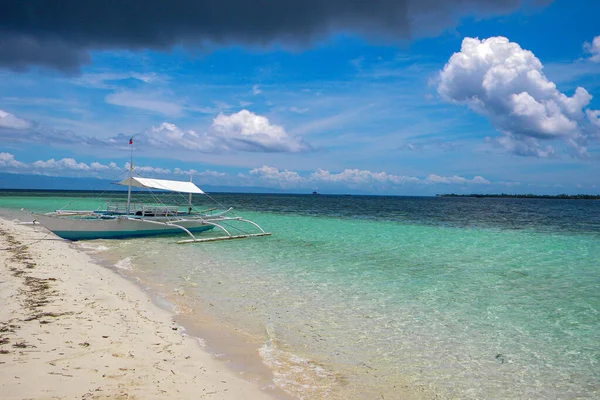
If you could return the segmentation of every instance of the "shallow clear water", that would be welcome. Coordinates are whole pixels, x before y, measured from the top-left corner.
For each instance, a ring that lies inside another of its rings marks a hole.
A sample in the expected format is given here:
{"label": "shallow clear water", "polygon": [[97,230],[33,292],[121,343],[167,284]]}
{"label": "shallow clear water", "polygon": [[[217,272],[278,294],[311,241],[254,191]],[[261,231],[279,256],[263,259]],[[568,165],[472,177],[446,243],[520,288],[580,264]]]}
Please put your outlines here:
{"label": "shallow clear water", "polygon": [[[263,360],[274,371],[277,383],[294,394],[306,397],[360,398],[391,397],[402,391],[456,398],[598,398],[600,381],[600,201],[512,199],[467,199],[337,196],[246,195],[216,195],[216,200],[235,206],[241,213],[275,234],[269,238],[178,246],[167,238],[97,241],[87,244],[109,250],[101,253],[128,269],[128,273],[160,286],[159,290],[188,306],[185,313],[206,312],[260,340]],[[5,192],[0,195],[0,207],[59,208],[66,198],[22,192],[18,197]],[[99,203],[83,194],[77,206]]]}

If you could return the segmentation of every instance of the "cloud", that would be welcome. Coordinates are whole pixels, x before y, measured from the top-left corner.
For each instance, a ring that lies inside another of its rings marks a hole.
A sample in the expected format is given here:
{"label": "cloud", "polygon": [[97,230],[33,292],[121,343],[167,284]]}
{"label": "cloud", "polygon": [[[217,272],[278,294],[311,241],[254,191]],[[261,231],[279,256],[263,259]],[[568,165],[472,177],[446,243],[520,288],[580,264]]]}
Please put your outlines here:
{"label": "cloud", "polygon": [[[461,185],[488,185],[492,183],[479,175],[470,179],[455,175],[449,176],[430,175],[423,179],[410,176],[389,174],[385,172],[374,172],[367,170],[349,169],[336,173],[321,169],[305,174],[285,169],[281,170],[275,167],[264,165],[258,168],[251,169],[247,174],[241,173],[234,175],[211,170],[199,171],[192,169],[187,170],[135,165],[135,171],[144,176],[160,176],[179,179],[183,176],[187,177],[192,176],[201,178],[200,183],[237,186],[246,186],[263,185],[268,187],[288,189],[295,188],[299,189],[334,188],[341,190],[345,188],[380,191],[393,190],[397,188],[406,188],[406,185]],[[83,176],[115,179],[115,174],[124,173],[129,169],[129,162],[124,163],[123,167],[119,167],[115,162],[104,164],[96,161],[89,163],[80,162],[72,158],[41,160],[30,163],[24,163],[16,160],[11,153],[0,153],[0,172],[24,173],[53,176]]]}
{"label": "cloud", "polygon": [[186,110],[203,114],[215,114],[219,112],[219,108],[215,107],[192,107],[188,106],[187,108],[186,106]]}
{"label": "cloud", "polygon": [[[148,166],[139,166],[134,164],[134,171],[138,173],[145,174],[150,174],[167,175],[172,173],[170,169]],[[124,166],[124,170],[129,170],[130,166],[130,162],[126,162]]]}
{"label": "cloud", "polygon": [[182,106],[178,104],[154,98],[156,94],[141,93],[137,93],[129,91],[124,91],[116,93],[110,94],[106,96],[105,101],[110,104],[127,107],[140,109],[157,113],[172,117],[179,117],[182,113]]}
{"label": "cloud", "polygon": [[589,59],[594,62],[600,62],[600,35],[595,37],[594,38],[592,42],[593,43],[587,43],[589,42],[584,43],[584,48],[590,55]]}
{"label": "cloud", "polygon": [[[205,132],[197,132],[193,130],[184,130],[174,124],[166,122],[136,134],[134,142],[142,149],[168,149],[207,153],[222,153],[239,151],[252,152],[299,152],[312,150],[312,146],[298,137],[290,136],[282,126],[272,124],[266,117],[258,115],[247,110],[243,110],[229,115],[219,114]],[[31,143],[56,147],[74,146],[100,149],[104,148],[119,149],[126,149],[131,134],[118,134],[108,138],[100,138],[78,135],[70,131],[53,129],[30,123],[0,110],[0,139],[8,142]],[[17,129],[24,134],[14,135]]]}
{"label": "cloud", "polygon": [[599,132],[600,130],[600,110],[586,110],[586,114],[591,124],[597,128]]}
{"label": "cloud", "polygon": [[120,87],[117,83],[132,80],[145,84],[158,83],[166,81],[168,77],[154,73],[121,72],[105,72],[103,73],[87,73],[79,77],[75,78],[72,82],[80,86],[103,89],[116,89]]}
{"label": "cloud", "polygon": [[[144,144],[157,148],[163,148],[182,149],[207,153],[220,153],[236,151],[257,152],[298,152],[310,150],[311,146],[298,137],[293,137],[286,133],[283,127],[271,124],[267,118],[253,113],[247,110],[242,110],[236,113],[228,115],[220,114],[215,118],[207,131],[202,133],[191,130],[184,130],[173,124],[165,122],[158,126],[136,135],[136,143]],[[110,139],[115,142],[125,143],[125,136],[121,135]]]}
{"label": "cloud", "polygon": [[410,184],[427,184],[487,185],[492,183],[479,175],[470,179],[459,176],[448,176],[430,175],[424,179],[411,176],[389,174],[385,172],[373,172],[368,170],[348,169],[338,173],[331,172],[327,170],[319,169],[304,177],[295,171],[283,170],[265,165],[259,168],[252,169],[249,174],[265,183],[285,188],[309,188],[324,185],[330,185],[357,188],[370,189],[377,188],[381,189],[397,187]]}
{"label": "cloud", "polygon": [[297,152],[311,150],[310,146],[299,138],[290,136],[285,132],[284,128],[278,125],[271,124],[266,117],[257,115],[247,110],[242,110],[237,113],[229,115],[221,114],[215,118],[209,131],[209,135],[222,141],[226,146],[234,149],[246,151],[277,152]]}
{"label": "cloud", "polygon": [[407,142],[400,146],[399,149],[413,151],[411,152],[422,151],[433,151],[440,150],[446,152],[454,151],[459,147],[458,143],[449,141],[437,140],[427,140],[413,141]]}
{"label": "cloud", "polygon": [[90,164],[90,168],[95,171],[101,171],[116,170],[120,168],[113,162],[109,163],[109,165],[105,165],[98,162],[93,162]]}
{"label": "cloud", "polygon": [[419,182],[419,179],[414,177],[393,175],[382,172],[372,172],[367,170],[347,169],[339,173],[332,173],[326,170],[318,169],[310,175],[310,179],[314,181],[341,183],[360,185],[364,185],[378,183],[387,184],[385,183],[394,184],[415,183]]}
{"label": "cloud", "polygon": [[[87,51],[85,51],[79,46],[72,47],[72,43],[65,38],[45,37],[42,35],[25,32],[21,29],[6,29],[13,21],[9,20],[10,16],[4,13],[7,8],[5,3],[2,7],[3,12],[0,16],[0,35],[2,35],[2,45],[0,48],[0,66],[4,66],[16,71],[26,71],[31,65],[56,68],[70,72],[75,72],[83,64],[89,63],[91,59]],[[14,21],[19,25],[21,22]]]}
{"label": "cloud", "polygon": [[108,167],[96,162],[95,162],[93,167],[87,164],[82,162],[78,162],[72,158],[64,158],[57,161],[52,158],[46,161],[39,160],[34,162],[32,165],[34,169],[43,170],[64,170],[83,171],[104,170],[108,168]]}
{"label": "cloud", "polygon": [[556,155],[556,151],[553,146],[549,145],[544,146],[540,145],[539,141],[534,138],[528,137],[527,136],[516,138],[509,134],[503,134],[505,135],[495,138],[486,137],[486,141],[492,144],[499,145],[509,153],[521,156],[531,156],[541,158],[548,158]]}
{"label": "cloud", "polygon": [[469,179],[456,175],[447,177],[435,175],[436,174],[432,174],[427,177],[425,181],[426,183],[435,184],[441,183],[444,184],[458,184],[462,185],[469,184],[480,184],[489,185],[491,182],[484,178],[480,176],[476,176],[469,180]]}
{"label": "cloud", "polygon": [[213,102],[214,103],[218,110],[225,110],[233,108],[233,106],[223,101],[215,100],[217,101],[213,101]]}
{"label": "cloud", "polygon": [[286,188],[291,187],[301,186],[300,184],[305,182],[307,180],[300,176],[297,172],[285,170],[281,171],[274,167],[270,167],[265,165],[261,167],[250,170],[250,174],[255,176],[262,180],[267,181],[272,184],[276,184],[278,186]]}
{"label": "cloud", "polygon": [[73,145],[90,147],[91,146],[100,147],[110,145],[107,141],[87,136],[80,136],[68,130],[62,130],[41,126],[34,122],[26,121],[6,112],[0,110],[0,140],[5,142],[22,143],[28,143],[40,145],[59,146],[68,146]]}
{"label": "cloud", "polygon": [[30,123],[0,109],[0,129],[4,128],[14,130],[21,130],[29,128],[31,125]]}
{"label": "cloud", "polygon": [[0,152],[0,167],[11,169],[17,168],[18,169],[25,168],[28,166],[27,165],[23,163],[16,160],[12,154],[4,152]]}
{"label": "cloud", "polygon": [[487,39],[467,38],[463,40],[460,52],[454,53],[440,73],[437,89],[442,98],[449,102],[468,105],[474,111],[487,117],[495,128],[504,134],[495,140],[496,144],[517,155],[546,157],[556,153],[552,146],[543,147],[539,141],[559,140],[566,144],[576,156],[585,156],[587,152],[585,145],[587,139],[594,136],[598,131],[590,121],[587,108],[592,97],[584,88],[578,87],[574,94],[570,97],[558,91],[555,84],[547,79],[542,70],[543,66],[531,51],[522,49],[519,45],[503,37],[494,37]]}
{"label": "cloud", "polygon": [[78,135],[68,130],[60,130],[41,126],[35,122],[27,121],[7,112],[0,110],[0,141],[18,143],[30,143],[39,145],[60,146],[68,145],[89,146],[105,146],[107,142],[91,137],[86,137]]}
{"label": "cloud", "polygon": [[195,151],[208,152],[216,150],[216,143],[204,134],[199,134],[192,130],[185,131],[173,124],[165,122],[157,127],[153,127],[135,136],[135,142],[138,144],[147,144],[155,148],[181,148]]}
{"label": "cloud", "polygon": [[307,108],[301,108],[294,106],[293,106],[289,108],[289,111],[300,114],[303,114],[310,110]]}
{"label": "cloud", "polygon": [[59,176],[92,176],[96,177],[103,176],[107,173],[114,173],[116,171],[124,171],[124,169],[119,167],[113,162],[106,164],[102,164],[98,162],[93,162],[89,164],[79,162],[72,158],[65,158],[58,160],[52,158],[47,160],[40,160],[30,163],[26,163],[15,160],[14,156],[9,153],[0,153],[0,167],[4,172],[25,173],[40,175]]}
{"label": "cloud", "polygon": [[179,169],[181,168],[176,168],[172,171],[176,175],[194,176],[207,177],[221,178],[230,176],[226,173],[225,173],[209,170],[202,171],[198,171],[194,169],[184,170]]}
{"label": "cloud", "polygon": [[[78,175],[83,174],[94,176],[107,176],[106,172],[117,172],[121,171],[124,172],[130,169],[130,163],[126,162],[123,167],[119,167],[114,161],[107,164],[103,164],[95,161],[88,164],[83,162],[79,162],[72,158],[65,158],[58,160],[52,158],[46,161],[40,160],[36,161],[30,164],[23,164],[22,168],[27,168],[32,172],[38,174],[48,174],[53,175],[58,172],[67,173],[74,172]],[[134,164],[134,171],[141,174],[162,175],[168,175],[172,174],[171,169],[148,166],[139,166]]]}
{"label": "cloud", "polygon": [[262,93],[262,91],[259,86],[258,84],[254,84],[252,89],[253,95],[257,95],[261,93]]}
{"label": "cloud", "polygon": [[90,61],[90,50],[169,50],[176,46],[195,47],[237,44],[259,47],[278,44],[288,47],[303,46],[340,31],[368,37],[396,41],[437,34],[455,25],[465,16],[484,17],[510,13],[525,3],[544,3],[548,1],[505,0],[394,0],[353,1],[343,0],[268,1],[224,0],[217,3],[210,0],[178,0],[167,5],[161,0],[131,0],[125,7],[121,1],[113,0],[90,3],[77,0],[65,0],[55,4],[42,0],[5,2],[0,13],[0,33],[3,43],[0,49],[0,65],[17,70],[22,70],[34,65],[73,71]]}
{"label": "cloud", "polygon": [[[72,176],[113,177],[115,172],[126,172],[129,168],[129,162],[125,163],[123,167],[119,167],[115,162],[111,162],[104,164],[96,161],[89,163],[80,162],[72,158],[64,158],[57,160],[53,158],[46,160],[38,160],[30,163],[26,163],[16,160],[13,154],[10,153],[0,152],[0,167],[3,171],[21,173],[27,173],[40,175],[59,176],[65,175]],[[170,169],[158,168],[147,166],[135,166],[135,172],[164,175],[172,174]]]}

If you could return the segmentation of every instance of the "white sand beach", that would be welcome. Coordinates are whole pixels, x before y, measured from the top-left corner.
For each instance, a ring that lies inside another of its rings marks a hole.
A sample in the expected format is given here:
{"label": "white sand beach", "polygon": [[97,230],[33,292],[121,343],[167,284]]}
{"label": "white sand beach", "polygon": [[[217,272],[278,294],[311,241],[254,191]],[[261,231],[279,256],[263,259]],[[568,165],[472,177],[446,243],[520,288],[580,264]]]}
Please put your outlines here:
{"label": "white sand beach", "polygon": [[241,372],[230,370],[223,361],[216,359],[201,347],[197,339],[182,334],[182,329],[174,323],[170,313],[154,304],[142,289],[113,271],[93,262],[89,255],[77,250],[67,242],[57,239],[42,228],[16,224],[0,218],[0,391],[0,399],[150,399],[154,398],[185,399],[271,399],[279,397],[276,390],[244,379]]}

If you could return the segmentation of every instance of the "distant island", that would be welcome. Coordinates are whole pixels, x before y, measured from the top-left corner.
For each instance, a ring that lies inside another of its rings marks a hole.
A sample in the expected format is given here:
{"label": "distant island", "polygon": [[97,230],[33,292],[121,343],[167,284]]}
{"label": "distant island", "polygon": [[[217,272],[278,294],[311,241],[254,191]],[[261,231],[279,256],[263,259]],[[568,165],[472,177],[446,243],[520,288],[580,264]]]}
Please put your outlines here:
{"label": "distant island", "polygon": [[543,195],[529,194],[507,194],[503,193],[501,194],[436,194],[436,197],[463,197],[486,198],[528,198],[551,199],[572,199],[595,200],[600,200],[600,195],[576,194]]}

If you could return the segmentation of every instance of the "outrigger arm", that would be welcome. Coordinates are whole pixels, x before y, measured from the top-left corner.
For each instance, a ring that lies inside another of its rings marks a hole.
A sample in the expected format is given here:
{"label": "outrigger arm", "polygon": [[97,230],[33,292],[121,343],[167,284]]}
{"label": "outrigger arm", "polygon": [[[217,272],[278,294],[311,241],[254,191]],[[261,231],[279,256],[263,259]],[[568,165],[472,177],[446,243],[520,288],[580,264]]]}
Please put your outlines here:
{"label": "outrigger arm", "polygon": [[184,240],[176,242],[178,244],[201,243],[199,242],[209,242],[225,240],[241,239],[246,238],[252,237],[269,236],[273,234],[265,232],[264,233],[248,234],[239,235],[231,236],[227,236],[207,238],[197,239],[192,239]]}
{"label": "outrigger arm", "polygon": [[[235,218],[229,218],[226,220],[237,220],[242,222],[246,222],[256,227],[261,231],[260,233],[237,235],[233,235],[226,229],[218,223],[208,221],[203,219],[202,224],[211,225],[220,229],[225,232],[227,236],[197,239],[188,229],[178,224],[169,222],[163,222],[147,220],[142,220],[144,222],[166,226],[170,226],[179,228],[189,235],[192,239],[178,241],[175,243],[180,244],[207,242],[225,240],[240,239],[244,238],[266,236],[270,236],[272,233],[265,232],[257,223],[237,217]],[[127,217],[127,219],[139,221],[141,220],[136,219]],[[180,220],[177,222],[184,222],[189,220]]]}
{"label": "outrigger arm", "polygon": [[271,233],[266,232],[257,224],[251,221],[246,220],[239,217],[226,219],[229,220],[235,220],[249,223],[257,228],[261,231],[260,233],[237,235],[232,235],[229,231],[219,224],[214,222],[207,221],[203,221],[203,224],[211,225],[216,227],[220,229],[225,232],[227,236],[214,237],[210,238],[205,238],[197,239],[192,235],[192,239],[178,241],[177,244],[183,244],[196,243],[217,241],[247,238],[251,237],[270,236]]}

